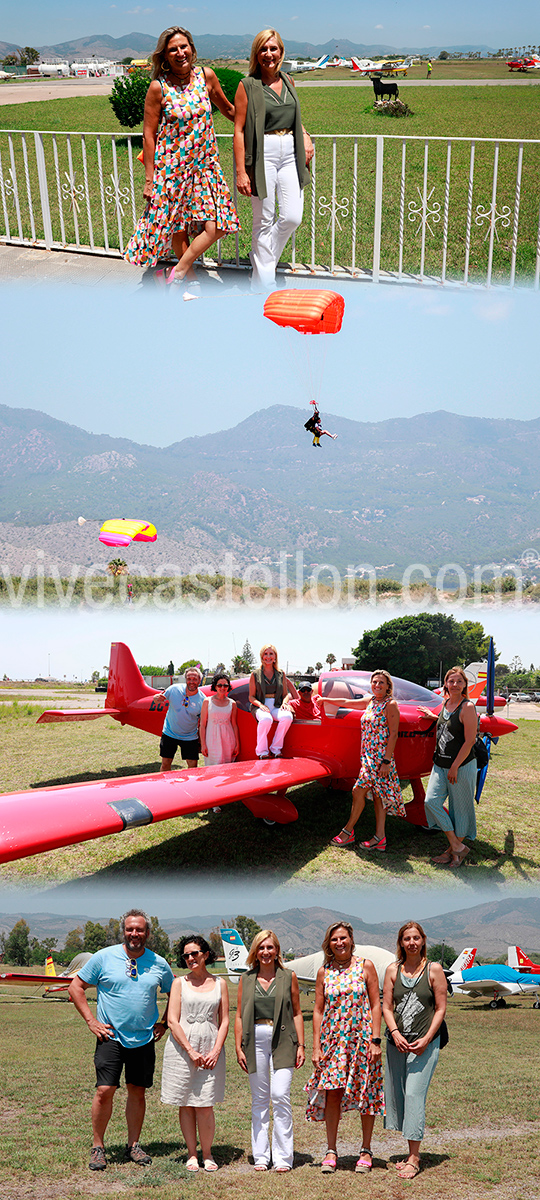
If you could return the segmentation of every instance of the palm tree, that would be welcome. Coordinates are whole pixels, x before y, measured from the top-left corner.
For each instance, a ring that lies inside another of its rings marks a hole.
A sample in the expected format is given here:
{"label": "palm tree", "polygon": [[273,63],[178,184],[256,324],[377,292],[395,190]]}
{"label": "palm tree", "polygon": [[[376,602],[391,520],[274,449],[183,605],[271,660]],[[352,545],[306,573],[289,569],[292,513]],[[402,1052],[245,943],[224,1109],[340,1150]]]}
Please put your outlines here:
{"label": "palm tree", "polygon": [[107,571],[115,578],[121,575],[129,573],[127,563],[122,558],[117,558],[110,561],[107,567]]}

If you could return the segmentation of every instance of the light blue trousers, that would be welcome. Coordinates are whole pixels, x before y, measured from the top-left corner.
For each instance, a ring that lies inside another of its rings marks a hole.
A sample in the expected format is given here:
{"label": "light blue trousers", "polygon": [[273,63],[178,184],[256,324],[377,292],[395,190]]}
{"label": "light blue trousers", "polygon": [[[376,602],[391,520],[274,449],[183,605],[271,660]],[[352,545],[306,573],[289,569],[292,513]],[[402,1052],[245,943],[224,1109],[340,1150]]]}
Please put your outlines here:
{"label": "light blue trousers", "polygon": [[389,1039],[387,1043],[385,1081],[385,1098],[386,1112],[384,1128],[401,1131],[408,1141],[419,1141],[423,1139],[425,1124],[425,1107],[428,1088],[438,1060],[440,1039],[438,1034],[420,1056],[410,1053],[400,1053]]}

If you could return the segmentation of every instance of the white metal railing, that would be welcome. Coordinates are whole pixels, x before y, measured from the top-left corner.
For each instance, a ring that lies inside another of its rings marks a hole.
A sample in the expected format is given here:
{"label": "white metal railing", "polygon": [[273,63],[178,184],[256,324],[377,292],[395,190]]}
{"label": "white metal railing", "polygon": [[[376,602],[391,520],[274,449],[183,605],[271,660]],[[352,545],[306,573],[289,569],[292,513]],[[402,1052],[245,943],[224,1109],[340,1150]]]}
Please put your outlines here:
{"label": "white metal railing", "polygon": [[[293,238],[289,271],[323,277],[331,275],[378,281],[382,278],[427,282],[540,287],[540,140],[530,140],[361,134],[357,135],[315,135],[310,190],[303,223]],[[140,135],[99,133],[15,131],[0,131],[0,239],[6,243],[118,256],[122,255],[142,207],[143,171],[133,160],[141,144]],[[226,176],[232,180],[243,231],[222,240],[216,252],[223,266],[248,267],[251,218],[250,203],[237,195],[230,135],[219,135],[220,153]]]}

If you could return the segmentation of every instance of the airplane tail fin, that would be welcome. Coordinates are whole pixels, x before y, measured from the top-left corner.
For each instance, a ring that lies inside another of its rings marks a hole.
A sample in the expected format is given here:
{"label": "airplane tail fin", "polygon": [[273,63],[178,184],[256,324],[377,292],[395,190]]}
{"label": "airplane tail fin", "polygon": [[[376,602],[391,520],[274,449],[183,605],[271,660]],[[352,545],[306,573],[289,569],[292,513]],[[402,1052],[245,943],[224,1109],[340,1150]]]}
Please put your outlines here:
{"label": "airplane tail fin", "polygon": [[477,950],[477,948],[464,948],[448,970],[452,973],[468,969],[473,965]]}
{"label": "airplane tail fin", "polygon": [[327,65],[329,61],[329,55],[327,54],[322,56],[316,64],[315,69],[323,67]]}
{"label": "airplane tail fin", "polygon": [[248,952],[238,931],[233,928],[221,928],[220,933],[224,949],[226,969],[231,979],[237,978],[239,972],[245,973]]}
{"label": "airplane tail fin", "polygon": [[45,966],[45,975],[52,977],[56,977],[56,972],[53,960],[51,956],[47,956]]}
{"label": "airplane tail fin", "polygon": [[145,697],[155,695],[155,690],[145,683],[131,652],[126,644],[121,642],[115,642],[111,644],[107,695],[105,701],[105,709],[113,709],[124,711],[135,701]]}
{"label": "airplane tail fin", "polygon": [[508,966],[520,971],[526,968],[531,968],[538,969],[536,964],[521,950],[519,946],[508,946]]}
{"label": "airplane tail fin", "polygon": [[354,56],[352,56],[351,60],[352,68],[351,68],[353,72],[360,72],[361,69],[359,65],[359,60]]}
{"label": "airplane tail fin", "polygon": [[485,690],[487,682],[487,662],[474,662],[465,667],[465,671],[468,681],[468,693],[469,699],[475,702]]}

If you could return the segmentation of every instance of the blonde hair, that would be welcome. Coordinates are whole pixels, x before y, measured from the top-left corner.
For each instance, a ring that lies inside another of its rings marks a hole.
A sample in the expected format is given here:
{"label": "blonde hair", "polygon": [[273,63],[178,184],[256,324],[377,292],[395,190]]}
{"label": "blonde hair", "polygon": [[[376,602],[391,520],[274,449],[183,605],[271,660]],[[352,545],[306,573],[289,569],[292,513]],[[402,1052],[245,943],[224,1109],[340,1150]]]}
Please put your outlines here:
{"label": "blonde hair", "polygon": [[168,43],[173,36],[180,35],[184,36],[190,45],[192,52],[192,66],[197,62],[197,54],[192,35],[187,29],[177,26],[173,26],[166,29],[160,34],[155,51],[151,56],[151,60],[153,64],[152,81],[165,74],[170,69],[166,59],[164,60]]}
{"label": "blonde hair", "polygon": [[279,33],[273,29],[266,29],[259,32],[254,38],[251,49],[248,73],[249,76],[260,77],[260,66],[258,62],[258,55],[262,48],[271,38],[275,39],[279,47],[281,55],[277,68],[279,72],[285,55],[285,49],[283,41]]}
{"label": "blonde hair", "polygon": [[443,689],[444,694],[448,694],[447,682],[449,675],[456,673],[460,675],[464,684],[464,687],[462,691],[462,696],[466,699],[468,699],[468,684],[469,682],[463,668],[459,666],[454,666],[447,671],[444,678]]}
{"label": "blonde hair", "polygon": [[272,644],[264,644],[260,650],[260,660],[262,665],[262,657],[264,652],[268,650],[273,650],[275,657],[275,664],[274,664],[276,671],[278,668],[278,656],[276,647]]}
{"label": "blonde hair", "polygon": [[370,684],[375,676],[383,676],[387,683],[387,697],[393,697],[393,681],[391,676],[387,670],[383,669],[377,669],[371,673]]}
{"label": "blonde hair", "polygon": [[413,928],[417,929],[423,939],[422,952],[422,961],[426,960],[426,935],[424,929],[417,921],[411,920],[402,925],[398,932],[397,939],[396,958],[399,964],[405,963],[406,959],[406,955],[403,949],[402,942],[403,935],[408,929]]}
{"label": "blonde hair", "polygon": [[247,967],[258,969],[257,955],[260,946],[265,940],[270,939],[276,950],[276,964],[283,968],[284,965],[279,941],[276,935],[272,930],[266,929],[256,934],[251,944],[246,962]]}
{"label": "blonde hair", "polygon": [[325,966],[332,961],[333,955],[330,949],[330,940],[337,929],[341,928],[345,929],[351,940],[352,948],[352,952],[354,952],[355,941],[353,927],[348,921],[337,920],[328,927],[325,933],[322,944],[322,948],[325,957],[324,962]]}

